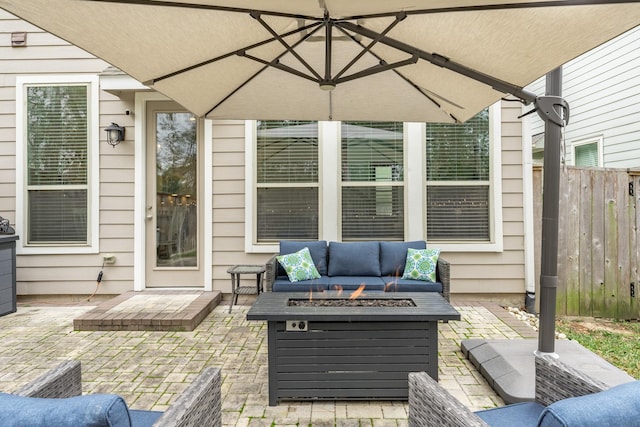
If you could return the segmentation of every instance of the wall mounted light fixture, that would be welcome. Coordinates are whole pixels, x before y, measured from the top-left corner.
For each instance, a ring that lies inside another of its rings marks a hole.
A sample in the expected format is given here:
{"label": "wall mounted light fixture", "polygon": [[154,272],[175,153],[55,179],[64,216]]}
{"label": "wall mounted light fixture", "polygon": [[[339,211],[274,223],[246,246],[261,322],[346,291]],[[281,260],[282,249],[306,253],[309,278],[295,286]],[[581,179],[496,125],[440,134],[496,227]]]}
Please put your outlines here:
{"label": "wall mounted light fixture", "polygon": [[120,126],[115,123],[111,123],[105,130],[107,133],[107,143],[113,147],[114,147],[124,140],[125,128]]}

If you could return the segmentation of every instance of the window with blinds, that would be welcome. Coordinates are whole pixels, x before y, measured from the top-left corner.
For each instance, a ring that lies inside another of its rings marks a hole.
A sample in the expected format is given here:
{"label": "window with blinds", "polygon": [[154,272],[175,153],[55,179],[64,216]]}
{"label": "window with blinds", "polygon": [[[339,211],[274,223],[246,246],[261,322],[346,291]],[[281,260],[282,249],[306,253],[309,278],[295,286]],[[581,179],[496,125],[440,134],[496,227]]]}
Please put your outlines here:
{"label": "window with blinds", "polygon": [[89,134],[88,107],[88,87],[85,83],[76,85],[46,85],[25,87],[26,111],[26,141],[27,243],[35,245],[58,244],[88,244],[88,238],[88,139]]}
{"label": "window with blinds", "polygon": [[473,118],[462,124],[457,125],[441,124],[426,124],[426,170],[427,188],[426,209],[427,239],[438,241],[491,241],[490,220],[490,159],[489,110],[485,109]]}
{"label": "window with blinds", "polygon": [[598,142],[588,143],[579,144],[574,145],[574,162],[575,166],[590,167],[596,167],[600,166],[599,163]]}
{"label": "window with blinds", "polygon": [[404,240],[404,194],[403,183],[404,179],[403,148],[403,122],[341,122],[341,159],[342,241],[369,240]]}
{"label": "window with blinds", "polygon": [[258,121],[257,126],[256,157],[256,234],[258,243],[274,242],[285,239],[296,240],[318,240],[318,126],[317,122],[289,121]]}

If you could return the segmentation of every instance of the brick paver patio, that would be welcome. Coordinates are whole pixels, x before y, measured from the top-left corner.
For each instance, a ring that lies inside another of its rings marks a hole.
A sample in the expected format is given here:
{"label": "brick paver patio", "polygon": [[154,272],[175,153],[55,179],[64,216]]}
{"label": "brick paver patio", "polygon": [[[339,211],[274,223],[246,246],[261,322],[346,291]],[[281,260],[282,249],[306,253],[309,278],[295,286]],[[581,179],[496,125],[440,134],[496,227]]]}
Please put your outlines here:
{"label": "brick paver patio", "polygon": [[[206,365],[223,368],[223,426],[407,426],[407,402],[285,402],[275,407],[268,407],[266,322],[245,320],[248,306],[235,306],[230,315],[224,301],[212,311],[195,330],[188,332],[154,331],[73,331],[73,319],[95,307],[91,306],[20,306],[17,313],[0,317],[0,390],[10,392],[39,375],[59,360],[80,359],[83,365],[83,393],[116,393],[122,395],[132,408],[163,410]],[[515,339],[536,337],[535,332],[496,304],[455,307],[462,313],[462,320],[440,324],[439,356],[440,382],[453,394],[473,410],[504,404],[460,351],[460,341],[468,338]]]}

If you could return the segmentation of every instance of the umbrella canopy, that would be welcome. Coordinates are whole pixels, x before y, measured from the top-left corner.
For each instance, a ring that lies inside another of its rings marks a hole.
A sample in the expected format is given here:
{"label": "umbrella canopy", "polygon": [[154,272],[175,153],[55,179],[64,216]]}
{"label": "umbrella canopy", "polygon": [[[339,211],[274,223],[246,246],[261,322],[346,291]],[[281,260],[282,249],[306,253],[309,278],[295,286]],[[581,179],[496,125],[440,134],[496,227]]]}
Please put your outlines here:
{"label": "umbrella canopy", "polygon": [[521,88],[556,67],[640,23],[640,4],[622,2],[493,0],[413,0],[407,4],[380,0],[162,0],[0,0],[0,7],[84,49],[171,98],[197,115],[215,119],[265,119],[463,122],[510,92],[528,104],[536,98]]}

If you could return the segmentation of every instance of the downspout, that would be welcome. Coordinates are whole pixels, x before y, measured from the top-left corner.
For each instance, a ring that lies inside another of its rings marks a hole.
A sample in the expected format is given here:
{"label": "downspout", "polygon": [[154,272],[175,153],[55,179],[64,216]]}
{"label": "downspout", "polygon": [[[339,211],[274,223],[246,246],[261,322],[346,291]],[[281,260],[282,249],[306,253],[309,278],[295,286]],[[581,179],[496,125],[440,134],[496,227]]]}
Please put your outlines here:
{"label": "downspout", "polygon": [[525,285],[525,310],[529,313],[536,314],[536,292],[535,269],[535,246],[534,223],[533,182],[532,140],[530,120],[525,119],[521,121],[523,142],[522,146],[523,182],[524,233],[524,263],[525,269],[524,273]]}

